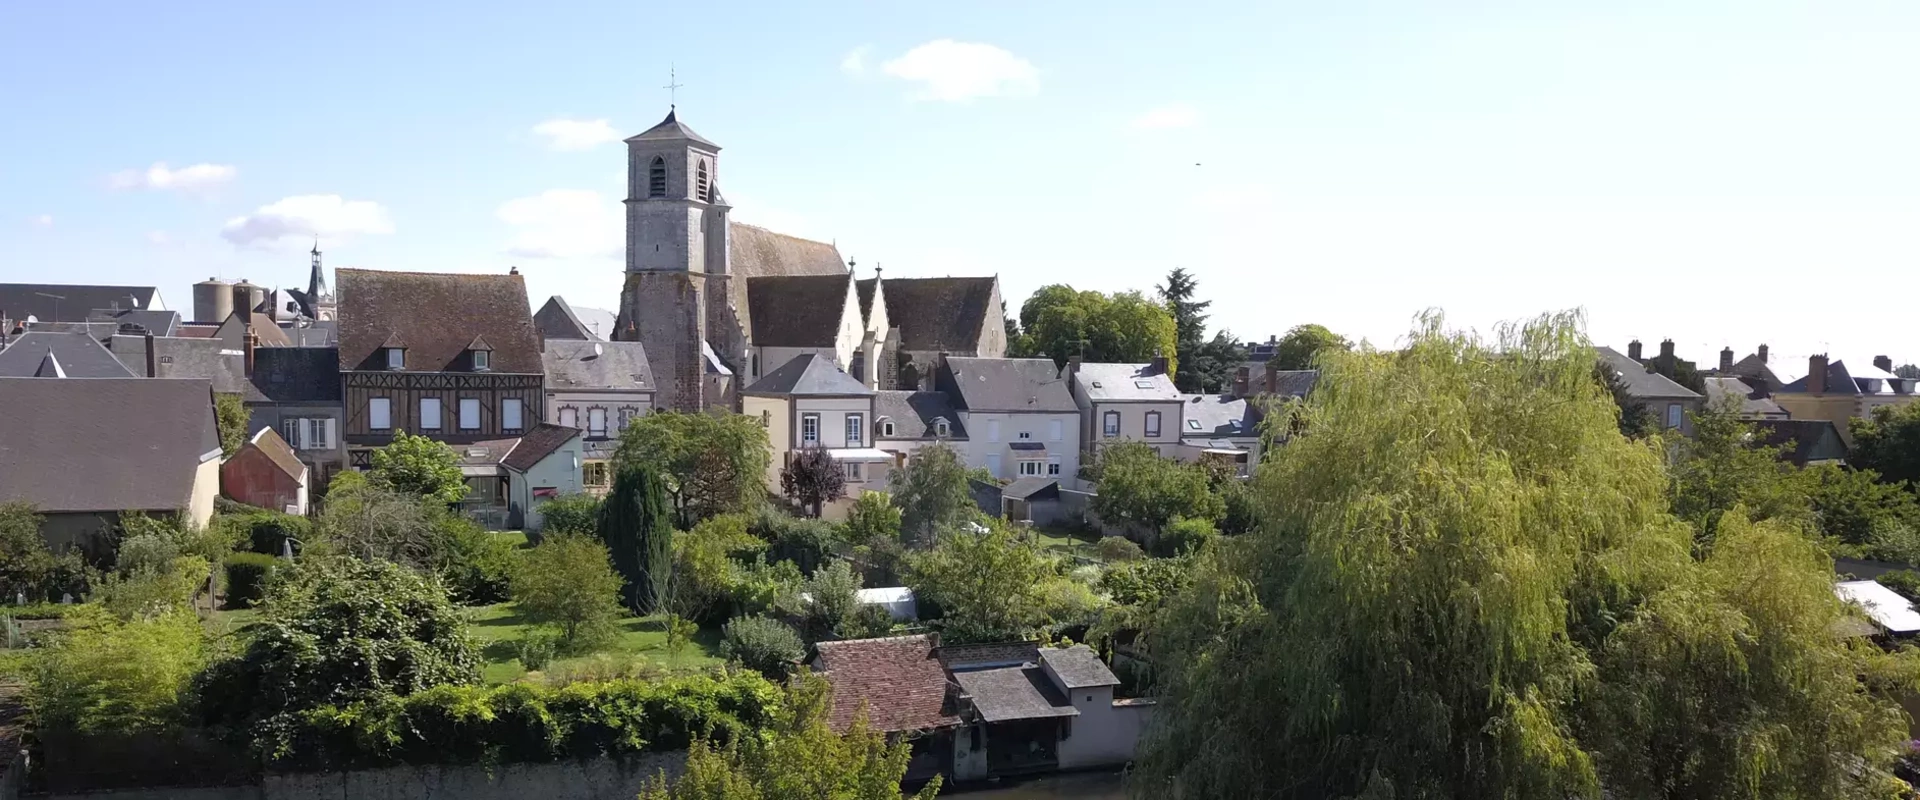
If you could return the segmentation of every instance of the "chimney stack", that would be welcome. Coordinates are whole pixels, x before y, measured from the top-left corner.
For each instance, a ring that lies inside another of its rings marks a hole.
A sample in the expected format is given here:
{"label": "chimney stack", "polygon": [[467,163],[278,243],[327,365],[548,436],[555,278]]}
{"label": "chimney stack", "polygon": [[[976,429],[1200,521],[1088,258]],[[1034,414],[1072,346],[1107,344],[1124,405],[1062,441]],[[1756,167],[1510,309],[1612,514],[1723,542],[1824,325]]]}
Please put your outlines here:
{"label": "chimney stack", "polygon": [[1663,361],[1670,362],[1675,358],[1675,344],[1670,338],[1662,340],[1660,351],[1660,357]]}
{"label": "chimney stack", "polygon": [[1277,360],[1270,359],[1264,363],[1265,371],[1265,384],[1264,391],[1269,394],[1277,394]]}
{"label": "chimney stack", "polygon": [[1069,357],[1065,368],[1066,372],[1064,377],[1068,385],[1070,392],[1074,391],[1074,380],[1080,370],[1083,360],[1083,356],[1076,354]]}
{"label": "chimney stack", "polygon": [[244,342],[244,375],[249,379],[254,375],[255,357],[255,351],[258,340],[257,334],[249,326],[246,332]]}
{"label": "chimney stack", "polygon": [[1806,388],[1809,393],[1819,394],[1827,392],[1827,382],[1828,360],[1826,354],[1809,356],[1809,372],[1807,378]]}
{"label": "chimney stack", "polygon": [[1250,379],[1250,370],[1248,366],[1242,365],[1236,369],[1231,395],[1235,398],[1244,398],[1248,394]]}
{"label": "chimney stack", "polygon": [[1642,345],[1640,341],[1636,339],[1629,342],[1627,355],[1631,359],[1637,362],[1642,361]]}
{"label": "chimney stack", "polygon": [[1730,347],[1724,347],[1720,354],[1719,372],[1724,373],[1730,373],[1733,367],[1734,361],[1734,350]]}
{"label": "chimney stack", "polygon": [[154,340],[154,335],[150,332],[144,335],[145,356],[147,377],[158,377],[156,369],[157,363]]}
{"label": "chimney stack", "polygon": [[1152,375],[1165,374],[1167,371],[1167,359],[1163,351],[1156,351],[1155,355],[1148,364],[1146,369],[1146,373]]}
{"label": "chimney stack", "polygon": [[1885,372],[1892,373],[1894,366],[1890,357],[1885,355],[1874,356],[1873,363],[1875,367]]}
{"label": "chimney stack", "polygon": [[1769,349],[1767,345],[1763,343],[1758,346],[1757,351],[1757,355],[1760,362],[1764,364],[1768,362],[1769,354]]}

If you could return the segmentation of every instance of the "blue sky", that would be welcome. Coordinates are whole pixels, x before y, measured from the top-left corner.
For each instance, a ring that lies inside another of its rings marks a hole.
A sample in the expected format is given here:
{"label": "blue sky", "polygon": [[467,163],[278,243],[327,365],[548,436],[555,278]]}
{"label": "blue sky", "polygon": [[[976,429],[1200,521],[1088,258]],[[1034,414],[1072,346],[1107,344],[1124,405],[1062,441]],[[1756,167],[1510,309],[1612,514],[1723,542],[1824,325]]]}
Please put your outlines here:
{"label": "blue sky", "polygon": [[509,3],[148,3],[12,0],[0,15],[0,280],[154,283],[180,308],[192,282],[213,275],[291,286],[304,281],[308,231],[320,229],[330,265],[419,270],[524,271],[536,300],[557,292],[584,306],[612,306],[619,279],[623,153],[617,142],[664,116],[668,65],[678,67],[682,120],[724,146],[718,178],[740,219],[839,243],[844,254],[894,275],[999,274],[1012,305],[1042,283],[1147,291],[1174,265],[1194,270],[1214,304],[1214,322],[1252,339],[1310,320],[1388,345],[1422,308],[1443,307],[1456,325],[1482,327],[1552,309],[1585,307],[1597,341],[1675,338],[1684,354],[1709,362],[1721,346],[1920,362],[1920,338],[1904,307],[1920,287],[1920,110],[1912,85],[1920,69],[1920,7],[1910,2],[1439,2]]}

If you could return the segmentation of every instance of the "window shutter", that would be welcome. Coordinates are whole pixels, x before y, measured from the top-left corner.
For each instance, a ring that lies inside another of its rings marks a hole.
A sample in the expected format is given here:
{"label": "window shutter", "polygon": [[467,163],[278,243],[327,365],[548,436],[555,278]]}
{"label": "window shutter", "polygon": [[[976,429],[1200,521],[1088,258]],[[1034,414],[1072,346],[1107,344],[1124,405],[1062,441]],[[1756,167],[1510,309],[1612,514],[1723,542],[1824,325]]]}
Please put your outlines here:
{"label": "window shutter", "polygon": [[322,433],[319,446],[320,449],[331,449],[335,448],[337,419],[332,418],[326,418],[322,420]]}

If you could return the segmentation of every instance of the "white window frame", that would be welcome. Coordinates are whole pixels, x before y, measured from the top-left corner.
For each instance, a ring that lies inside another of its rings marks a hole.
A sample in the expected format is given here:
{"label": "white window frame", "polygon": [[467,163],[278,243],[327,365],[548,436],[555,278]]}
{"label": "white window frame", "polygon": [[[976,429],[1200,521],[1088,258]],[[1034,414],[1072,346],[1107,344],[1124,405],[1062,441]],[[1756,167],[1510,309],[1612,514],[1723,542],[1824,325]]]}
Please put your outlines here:
{"label": "white window frame", "polygon": [[864,482],[862,463],[857,461],[846,461],[841,463],[845,480],[852,482]]}
{"label": "white window frame", "polygon": [[286,418],[281,421],[280,433],[290,446],[296,449],[307,449],[304,443],[305,427],[309,420],[302,418]]}
{"label": "white window frame", "polygon": [[315,433],[311,440],[310,449],[317,449],[326,450],[335,448],[336,437],[336,419],[329,417],[313,418],[308,420],[313,426]]}
{"label": "white window frame", "polygon": [[805,413],[801,415],[800,440],[803,446],[819,445],[820,441],[820,413]]}
{"label": "white window frame", "polygon": [[1666,414],[1666,426],[1670,429],[1675,429],[1681,427],[1684,419],[1684,409],[1681,403],[1671,403],[1667,405]]}
{"label": "white window frame", "polygon": [[946,437],[951,435],[951,424],[946,418],[940,418],[935,421],[935,432],[937,437]]}
{"label": "white window frame", "polygon": [[844,424],[846,436],[846,447],[865,447],[864,426],[864,414],[856,412],[851,412],[846,415]]}
{"label": "white window frame", "polygon": [[1059,456],[1049,456],[1047,463],[1047,476],[1057,476],[1061,474],[1062,470],[1062,464]]}
{"label": "white window frame", "polygon": [[882,420],[879,425],[879,436],[887,438],[891,438],[895,436],[895,425],[889,418],[888,420]]}
{"label": "white window frame", "polygon": [[405,352],[404,348],[386,348],[386,368],[389,370],[401,370],[405,369]]}
{"label": "white window frame", "polygon": [[607,438],[607,418],[606,409],[601,407],[589,407],[588,412],[587,437],[592,438]]}
{"label": "white window frame", "polygon": [[1157,438],[1161,436],[1163,428],[1162,425],[1162,412],[1158,411],[1148,411],[1145,415],[1145,422],[1144,433],[1147,438]]}
{"label": "white window frame", "polygon": [[1113,410],[1103,412],[1102,432],[1104,437],[1111,438],[1119,436],[1121,431],[1120,412]]}
{"label": "white window frame", "polygon": [[458,421],[460,430],[470,431],[479,430],[481,426],[481,400],[477,398],[458,398],[458,405],[459,417]]}
{"label": "white window frame", "polygon": [[392,430],[391,399],[386,397],[373,397],[368,400],[369,429],[376,431],[383,431]]}
{"label": "white window frame", "polygon": [[424,431],[440,431],[444,424],[444,415],[442,399],[437,397],[422,397],[419,403],[419,428]]}
{"label": "white window frame", "polygon": [[1029,459],[1023,459],[1017,462],[1018,466],[1018,475],[1021,477],[1036,477],[1041,476],[1044,472],[1044,462],[1039,460]]}
{"label": "white window frame", "polygon": [[489,351],[483,350],[476,350],[471,353],[473,370],[478,371],[486,371],[490,370],[490,355]]}
{"label": "white window frame", "polygon": [[525,426],[524,402],[519,398],[503,398],[501,409],[502,430],[522,430]]}
{"label": "white window frame", "polygon": [[578,429],[578,409],[572,406],[562,406],[558,412],[558,424],[562,426]]}

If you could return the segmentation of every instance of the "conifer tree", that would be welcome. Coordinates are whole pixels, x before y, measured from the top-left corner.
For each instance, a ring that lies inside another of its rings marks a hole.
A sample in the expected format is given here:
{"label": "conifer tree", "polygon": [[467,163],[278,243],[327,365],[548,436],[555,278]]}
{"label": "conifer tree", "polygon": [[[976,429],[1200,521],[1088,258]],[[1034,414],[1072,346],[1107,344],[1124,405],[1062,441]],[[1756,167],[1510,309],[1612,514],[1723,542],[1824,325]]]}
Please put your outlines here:
{"label": "conifer tree", "polygon": [[600,531],[616,570],[626,582],[623,591],[623,602],[638,613],[651,613],[663,610],[672,569],[673,512],[660,476],[649,467],[627,462],[620,467],[601,511]]}

